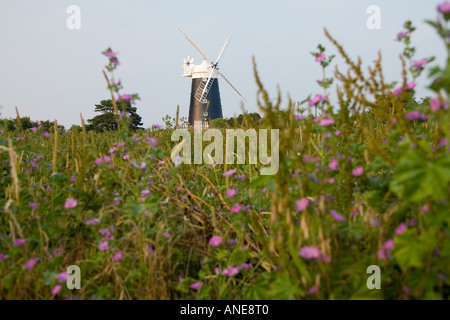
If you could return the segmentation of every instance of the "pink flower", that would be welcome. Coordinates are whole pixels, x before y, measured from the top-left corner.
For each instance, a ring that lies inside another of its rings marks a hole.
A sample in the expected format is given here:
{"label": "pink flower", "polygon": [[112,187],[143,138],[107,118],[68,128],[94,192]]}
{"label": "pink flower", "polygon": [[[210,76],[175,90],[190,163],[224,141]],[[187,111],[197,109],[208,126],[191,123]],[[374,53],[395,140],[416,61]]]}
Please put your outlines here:
{"label": "pink flower", "polygon": [[57,274],[56,278],[58,282],[62,283],[67,281],[71,275],[70,274],[65,272],[60,272],[62,273]]}
{"label": "pink flower", "polygon": [[413,90],[417,85],[417,84],[413,82],[408,82],[406,88],[409,90]]}
{"label": "pink flower", "polygon": [[334,123],[335,121],[336,120],[330,118],[328,119],[321,119],[319,122],[319,126],[328,126]]}
{"label": "pink flower", "polygon": [[379,220],[373,218],[372,217],[371,222],[372,227],[377,227],[381,224]]}
{"label": "pink flower", "polygon": [[389,251],[393,249],[394,245],[394,243],[393,239],[391,239],[387,241],[383,244],[383,248],[386,250],[390,250]]}
{"label": "pink flower", "polygon": [[65,205],[64,203],[64,208],[67,209],[71,209],[76,207],[77,205],[77,200],[70,198],[69,197],[66,201]]}
{"label": "pink flower", "polygon": [[331,178],[329,179],[328,180],[329,185],[330,184],[334,184],[335,182],[335,178]]}
{"label": "pink flower", "polygon": [[420,120],[427,121],[428,119],[428,117],[424,114],[422,114],[417,111],[414,111],[407,113],[404,115],[406,119],[413,120]]}
{"label": "pink flower", "polygon": [[237,172],[237,169],[234,169],[227,171],[222,174],[222,176],[226,177],[231,176]]}
{"label": "pink flower", "polygon": [[101,222],[99,218],[93,218],[95,219],[88,220],[86,221],[86,225],[95,225]]}
{"label": "pink flower", "polygon": [[142,196],[147,196],[152,194],[152,192],[150,190],[146,189],[147,190],[142,190],[141,193]]}
{"label": "pink flower", "polygon": [[322,54],[317,55],[315,59],[316,62],[321,62],[326,58],[325,54],[321,53]]}
{"label": "pink flower", "polygon": [[396,234],[394,235],[400,235],[406,231],[407,227],[405,223],[401,223],[396,229],[394,233]]}
{"label": "pink flower", "polygon": [[220,236],[213,236],[209,241],[209,245],[213,247],[217,247],[218,246],[222,243],[222,240]]}
{"label": "pink flower", "polygon": [[397,38],[399,38],[399,39],[407,36],[408,34],[409,36],[410,31],[402,31],[404,32],[400,32],[397,34]]}
{"label": "pink flower", "polygon": [[352,175],[357,176],[357,177],[362,175],[364,173],[364,169],[363,167],[360,167],[356,168],[356,169],[352,171]]}
{"label": "pink flower", "polygon": [[202,286],[205,283],[201,282],[197,282],[192,284],[191,283],[190,288],[196,290],[200,290]]}
{"label": "pink flower", "polygon": [[166,233],[163,235],[167,238],[170,238],[171,236],[171,234],[170,233]]}
{"label": "pink flower", "polygon": [[300,115],[296,115],[295,117],[294,115],[294,120],[297,121],[304,118],[304,116]]}
{"label": "pink flower", "polygon": [[390,258],[390,252],[393,248],[394,247],[394,243],[393,239],[391,239],[382,244],[382,248],[377,253],[379,258],[382,259],[386,260]]}
{"label": "pink flower", "polygon": [[37,262],[38,262],[38,259],[36,258],[31,258],[33,259],[29,259],[25,264],[24,267],[29,270],[32,270]]}
{"label": "pink flower", "polygon": [[160,161],[159,160],[158,165],[162,166],[160,165],[164,165],[164,161]]}
{"label": "pink flower", "polygon": [[318,287],[314,285],[307,291],[306,295],[307,294],[308,295],[312,295],[317,293],[318,291]]}
{"label": "pink flower", "polygon": [[103,162],[103,159],[101,158],[99,158],[95,160],[95,162],[98,166],[99,165]]}
{"label": "pink flower", "polygon": [[36,127],[32,127],[30,130],[35,133],[36,133],[38,128]]}
{"label": "pink flower", "polygon": [[108,57],[113,58],[117,57],[117,54],[119,53],[115,52],[114,52],[110,49],[109,49],[103,54]]}
{"label": "pink flower", "polygon": [[106,251],[110,248],[109,247],[108,241],[101,241],[99,244],[98,248],[100,248],[98,249],[102,251]]}
{"label": "pink flower", "polygon": [[235,204],[230,210],[230,212],[234,213],[238,213],[245,207],[239,204]]}
{"label": "pink flower", "polygon": [[109,153],[113,153],[118,149],[116,148],[118,147],[114,146],[110,148]]}
{"label": "pink flower", "polygon": [[306,246],[301,248],[299,254],[302,258],[309,259],[311,259],[320,258],[321,254],[320,250],[315,246],[313,245],[311,246]]}
{"label": "pink flower", "polygon": [[332,161],[329,164],[329,168],[332,170],[339,170],[339,167],[337,159],[333,157]]}
{"label": "pink flower", "polygon": [[8,258],[8,256],[2,253],[0,253],[0,261],[2,261]]}
{"label": "pink flower", "polygon": [[399,87],[393,91],[393,94],[398,97],[399,97],[403,90],[403,88],[401,87]]}
{"label": "pink flower", "polygon": [[315,98],[310,99],[308,103],[310,107],[315,106],[318,102],[322,101],[326,101],[328,98],[325,96],[318,94],[314,97]]}
{"label": "pink flower", "polygon": [[17,239],[14,243],[15,246],[19,247],[23,245],[24,243],[25,245],[26,239]]}
{"label": "pink flower", "polygon": [[60,284],[56,285],[51,291],[52,295],[56,295],[57,294],[61,291],[62,287]]}
{"label": "pink flower", "polygon": [[341,131],[339,130],[338,129],[335,133],[336,136],[340,136],[341,135]]}
{"label": "pink flower", "polygon": [[425,65],[426,63],[427,65],[428,61],[427,59],[419,59],[421,60],[417,60],[413,62],[413,67],[416,69],[422,69]]}
{"label": "pink flower", "polygon": [[103,161],[107,163],[111,162],[112,158],[109,156],[104,156],[103,159]]}
{"label": "pink flower", "polygon": [[123,160],[127,160],[131,157],[127,154],[126,154],[123,156]]}
{"label": "pink flower", "polygon": [[448,1],[446,1],[438,5],[438,11],[444,14],[450,13],[450,2]]}
{"label": "pink flower", "polygon": [[341,215],[334,210],[330,210],[330,213],[331,215],[336,221],[341,222],[345,221],[346,220],[344,216]]}
{"label": "pink flower", "polygon": [[118,143],[117,146],[119,148],[124,146],[125,144],[126,143],[122,141]]}
{"label": "pink flower", "polygon": [[440,101],[437,99],[430,99],[429,104],[430,102],[430,107],[432,111],[432,112],[436,112],[440,109],[446,110],[447,108],[448,110],[448,104],[445,102]]}
{"label": "pink flower", "polygon": [[301,198],[301,199],[296,201],[296,211],[305,211],[308,207],[310,203],[309,199],[305,198]]}
{"label": "pink flower", "polygon": [[35,210],[38,209],[39,205],[39,203],[33,202],[29,202],[30,209],[31,208]]}
{"label": "pink flower", "polygon": [[236,190],[233,188],[231,188],[227,190],[226,195],[228,197],[234,197],[236,194]]}
{"label": "pink flower", "polygon": [[222,273],[222,274],[227,276],[230,277],[234,276],[239,273],[239,268],[232,265],[231,264],[228,268],[223,270]]}
{"label": "pink flower", "polygon": [[49,138],[50,136],[50,135],[46,130],[45,132],[44,130],[43,135],[45,138]]}
{"label": "pink flower", "polygon": [[152,147],[156,147],[157,145],[158,140],[156,138],[152,137],[148,137],[148,140],[151,142],[152,146]]}
{"label": "pink flower", "polygon": [[123,257],[123,255],[122,251],[120,251],[116,253],[113,258],[113,261],[116,262],[120,261]]}

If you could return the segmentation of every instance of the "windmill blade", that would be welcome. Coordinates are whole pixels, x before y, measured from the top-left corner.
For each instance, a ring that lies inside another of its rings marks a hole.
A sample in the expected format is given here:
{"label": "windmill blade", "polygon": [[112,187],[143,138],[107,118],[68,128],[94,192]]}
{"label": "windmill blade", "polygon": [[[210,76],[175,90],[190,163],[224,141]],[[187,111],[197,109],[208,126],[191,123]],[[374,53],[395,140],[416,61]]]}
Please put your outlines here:
{"label": "windmill blade", "polygon": [[211,74],[210,74],[209,78],[205,81],[203,81],[204,79],[202,81],[198,87],[196,92],[195,94],[195,98],[201,103],[206,103],[207,99],[206,98],[212,85],[214,80],[213,76],[215,76],[215,72],[217,72],[215,68],[212,68]]}
{"label": "windmill blade", "polygon": [[225,50],[230,40],[231,36],[231,34],[229,34],[226,39],[219,54],[217,60],[216,58],[215,64],[217,65]]}
{"label": "windmill blade", "polygon": [[218,74],[222,76],[222,77],[230,86],[240,97],[241,98],[242,98],[245,103],[249,103],[248,102],[246,99],[237,89],[224,75],[223,73],[222,73],[216,69],[215,69]]}
{"label": "windmill blade", "polygon": [[211,61],[209,59],[199,48],[190,38],[186,33],[181,27],[178,27],[179,30],[185,37],[194,47],[206,60],[206,61],[212,65]]}

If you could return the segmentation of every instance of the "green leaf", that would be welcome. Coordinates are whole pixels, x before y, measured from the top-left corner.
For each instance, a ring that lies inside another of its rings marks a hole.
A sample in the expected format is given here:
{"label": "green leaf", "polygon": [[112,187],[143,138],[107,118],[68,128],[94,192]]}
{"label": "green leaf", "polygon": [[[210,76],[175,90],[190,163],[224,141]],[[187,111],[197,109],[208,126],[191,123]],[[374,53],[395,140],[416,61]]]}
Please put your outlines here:
{"label": "green leaf", "polygon": [[414,202],[421,202],[428,197],[438,200],[446,196],[448,182],[450,182],[450,158],[448,154],[440,157],[433,162],[427,161],[420,150],[411,148],[406,153],[400,160],[392,182],[390,184],[390,189],[399,197],[408,199]]}

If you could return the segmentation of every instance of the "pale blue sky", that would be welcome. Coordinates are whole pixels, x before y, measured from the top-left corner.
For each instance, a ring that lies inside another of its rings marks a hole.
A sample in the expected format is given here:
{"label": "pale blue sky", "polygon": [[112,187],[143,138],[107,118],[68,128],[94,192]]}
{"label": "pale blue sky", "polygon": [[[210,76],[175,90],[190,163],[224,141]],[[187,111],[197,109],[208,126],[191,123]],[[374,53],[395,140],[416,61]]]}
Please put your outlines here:
{"label": "pale blue sky", "polygon": [[[107,60],[100,53],[109,46],[119,53],[120,66],[117,72],[125,87],[123,93],[139,93],[142,99],[137,104],[138,112],[143,118],[145,128],[161,121],[165,114],[175,115],[176,106],[180,105],[181,115],[188,116],[191,79],[181,77],[183,57],[193,56],[197,64],[203,59],[176,29],[180,24],[213,61],[227,34],[232,33],[232,41],[221,62],[221,70],[247,98],[249,104],[245,107],[251,112],[256,111],[256,87],[252,71],[251,57],[255,55],[263,84],[275,96],[277,84],[285,95],[289,93],[294,100],[301,101],[308,95],[322,92],[314,80],[321,78],[321,70],[309,52],[314,51],[319,43],[324,44],[330,53],[336,53],[323,34],[323,26],[327,28],[352,57],[362,56],[365,67],[375,59],[378,49],[382,50],[386,75],[390,81],[400,79],[400,67],[398,56],[403,47],[394,40],[404,21],[410,18],[418,28],[412,40],[418,48],[416,59],[437,55],[437,64],[444,61],[444,48],[432,29],[422,21],[436,17],[436,6],[443,0],[390,0],[333,0],[298,1],[290,0],[275,1],[259,0],[204,1],[94,0],[39,0],[0,0],[0,105],[6,107],[0,111],[5,117],[13,117],[17,105],[22,116],[29,116],[34,120],[56,119],[68,128],[72,124],[80,124],[79,112],[87,119],[94,116],[94,104],[110,97],[101,71]],[[240,102],[222,80],[220,86],[224,116],[229,117],[240,113]],[[378,5],[381,9],[381,30],[369,30],[366,26],[367,15],[366,10],[369,5]],[[68,30],[66,8],[73,4],[81,7],[81,30]],[[424,96],[430,93],[424,87],[427,82],[426,75],[419,80],[418,94]],[[336,63],[343,67],[342,59],[335,59]]]}

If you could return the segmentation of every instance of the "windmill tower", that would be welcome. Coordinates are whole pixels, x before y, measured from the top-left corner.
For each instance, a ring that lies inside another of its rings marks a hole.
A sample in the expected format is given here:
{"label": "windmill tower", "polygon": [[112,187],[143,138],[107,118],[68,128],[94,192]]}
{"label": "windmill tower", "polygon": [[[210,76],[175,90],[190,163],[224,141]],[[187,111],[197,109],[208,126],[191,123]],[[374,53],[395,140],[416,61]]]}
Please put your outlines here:
{"label": "windmill tower", "polygon": [[191,93],[189,115],[189,123],[192,127],[196,121],[201,121],[203,127],[208,127],[211,120],[223,117],[218,80],[219,75],[227,82],[242,101],[247,102],[243,95],[235,87],[219,70],[218,65],[221,58],[230,39],[230,34],[226,39],[215,62],[211,62],[208,58],[183,30],[179,27],[180,31],[186,38],[203,57],[204,59],[202,63],[198,65],[193,64],[194,59],[190,57],[184,59],[183,67],[184,71],[183,77],[192,77]]}

